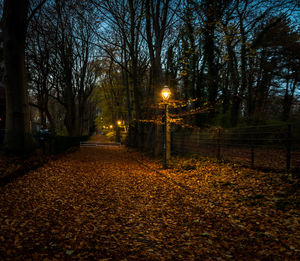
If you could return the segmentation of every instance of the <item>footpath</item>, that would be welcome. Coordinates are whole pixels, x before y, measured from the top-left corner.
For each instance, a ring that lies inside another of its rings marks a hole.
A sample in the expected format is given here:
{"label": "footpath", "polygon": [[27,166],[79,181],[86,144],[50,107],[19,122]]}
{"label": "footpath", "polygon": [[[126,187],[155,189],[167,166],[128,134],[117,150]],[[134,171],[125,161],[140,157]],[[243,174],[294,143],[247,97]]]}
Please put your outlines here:
{"label": "footpath", "polygon": [[[297,226],[287,228],[286,224],[277,224],[276,220],[269,226],[278,226],[278,233],[266,233],[267,229],[259,225],[262,206],[248,218],[244,212],[244,206],[234,210],[234,215],[230,212],[235,205],[225,201],[226,193],[235,193],[233,187],[229,190],[230,184],[220,185],[217,199],[210,190],[214,187],[206,187],[208,175],[201,180],[198,172],[199,180],[193,179],[194,184],[199,184],[197,191],[189,190],[184,176],[161,169],[160,164],[155,163],[136,152],[130,151],[125,148],[83,147],[58,159],[50,161],[38,169],[31,171],[0,188],[0,260],[7,260],[258,260],[277,257],[289,260],[299,257],[297,239],[291,242],[281,240],[280,229],[285,229],[283,234],[296,233]],[[270,211],[276,218],[279,214]],[[190,177],[186,174],[187,179],[192,180],[192,173]],[[280,245],[283,249],[277,249]]]}

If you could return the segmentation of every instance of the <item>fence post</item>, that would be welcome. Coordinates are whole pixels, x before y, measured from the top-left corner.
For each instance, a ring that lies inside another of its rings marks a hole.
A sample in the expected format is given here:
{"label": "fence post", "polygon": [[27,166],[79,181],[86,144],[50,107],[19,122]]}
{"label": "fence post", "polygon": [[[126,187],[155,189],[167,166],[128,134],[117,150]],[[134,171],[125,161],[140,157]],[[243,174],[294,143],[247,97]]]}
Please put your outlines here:
{"label": "fence post", "polygon": [[251,168],[255,167],[254,166],[254,131],[252,127],[251,130],[251,135],[250,133],[251,137]]}
{"label": "fence post", "polygon": [[291,154],[291,124],[288,124],[287,135],[287,145],[286,150],[287,148],[286,161],[286,171],[288,172],[290,170]]}
{"label": "fence post", "polygon": [[221,159],[221,155],[220,150],[221,150],[220,145],[220,136],[221,130],[222,129],[218,128],[217,133],[217,159],[220,160]]}

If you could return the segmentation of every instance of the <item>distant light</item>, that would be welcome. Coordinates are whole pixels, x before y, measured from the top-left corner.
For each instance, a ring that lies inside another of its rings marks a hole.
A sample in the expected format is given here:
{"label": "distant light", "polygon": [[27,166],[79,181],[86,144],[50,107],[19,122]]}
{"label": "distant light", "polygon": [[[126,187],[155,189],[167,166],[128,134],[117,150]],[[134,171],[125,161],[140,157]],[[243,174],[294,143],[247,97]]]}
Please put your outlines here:
{"label": "distant light", "polygon": [[171,94],[171,92],[169,88],[167,87],[169,86],[164,86],[164,87],[161,92],[162,98],[166,101],[170,98]]}
{"label": "distant light", "polygon": [[110,125],[111,130],[113,127],[113,125]]}
{"label": "distant light", "polygon": [[121,121],[120,120],[116,122],[118,123],[116,124],[121,125]]}

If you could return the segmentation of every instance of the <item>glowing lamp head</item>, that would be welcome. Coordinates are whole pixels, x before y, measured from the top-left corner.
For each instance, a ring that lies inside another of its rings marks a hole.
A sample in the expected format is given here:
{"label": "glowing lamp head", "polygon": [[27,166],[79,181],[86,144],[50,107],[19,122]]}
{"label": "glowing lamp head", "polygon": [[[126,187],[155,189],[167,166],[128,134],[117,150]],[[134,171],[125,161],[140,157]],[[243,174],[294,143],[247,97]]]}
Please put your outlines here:
{"label": "glowing lamp head", "polygon": [[110,125],[110,129],[114,128],[113,127],[113,125]]}
{"label": "glowing lamp head", "polygon": [[167,87],[169,86],[164,86],[164,87],[161,92],[162,97],[164,101],[166,101],[170,98],[171,94],[171,92],[169,88]]}
{"label": "glowing lamp head", "polygon": [[121,120],[117,121],[117,123],[120,127],[121,124],[121,121],[119,121]]}

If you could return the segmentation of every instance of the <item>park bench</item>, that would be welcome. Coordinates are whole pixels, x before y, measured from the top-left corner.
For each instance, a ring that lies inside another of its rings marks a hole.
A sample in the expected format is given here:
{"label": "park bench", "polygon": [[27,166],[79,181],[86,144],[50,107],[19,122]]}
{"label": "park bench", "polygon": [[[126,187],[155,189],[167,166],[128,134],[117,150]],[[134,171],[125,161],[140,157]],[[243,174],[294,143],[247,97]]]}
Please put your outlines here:
{"label": "park bench", "polygon": [[120,149],[121,143],[117,142],[116,142],[80,142],[80,147],[119,147]]}

